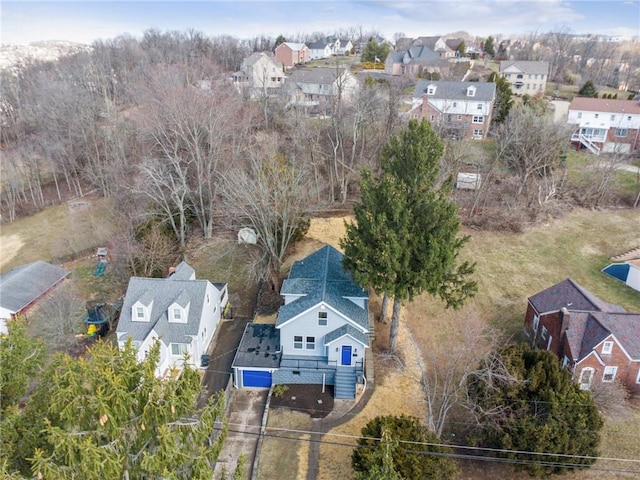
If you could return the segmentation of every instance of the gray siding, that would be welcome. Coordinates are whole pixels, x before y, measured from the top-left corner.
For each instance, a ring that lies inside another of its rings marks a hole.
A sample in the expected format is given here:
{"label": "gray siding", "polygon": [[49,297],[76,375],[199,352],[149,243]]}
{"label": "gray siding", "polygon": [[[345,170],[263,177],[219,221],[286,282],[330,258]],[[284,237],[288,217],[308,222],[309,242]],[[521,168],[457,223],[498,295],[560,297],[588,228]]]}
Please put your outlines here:
{"label": "gray siding", "polygon": [[[272,380],[274,385],[279,384],[323,384],[323,374],[326,374],[325,381],[325,385],[334,385],[335,381],[335,370],[331,369],[323,370],[315,370],[281,368],[273,372]],[[294,370],[301,373],[299,374],[293,375]]]}

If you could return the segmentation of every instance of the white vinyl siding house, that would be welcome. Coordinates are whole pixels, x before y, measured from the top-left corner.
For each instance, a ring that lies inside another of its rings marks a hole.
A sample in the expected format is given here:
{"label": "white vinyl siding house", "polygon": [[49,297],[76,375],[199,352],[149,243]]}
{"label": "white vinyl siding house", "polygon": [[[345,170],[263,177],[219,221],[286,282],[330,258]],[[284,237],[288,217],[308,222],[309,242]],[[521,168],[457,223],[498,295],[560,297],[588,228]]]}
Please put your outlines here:
{"label": "white vinyl siding house", "polygon": [[500,75],[508,81],[511,86],[512,92],[516,95],[528,95],[532,96],[544,94],[549,73],[549,64],[545,61],[500,61]]}
{"label": "white vinyl siding house", "polygon": [[156,372],[157,376],[164,376],[174,369],[180,370],[183,366],[186,353],[189,365],[200,366],[201,356],[207,352],[220,321],[228,298],[226,284],[213,284],[207,280],[196,280],[194,270],[183,261],[169,277],[163,279],[132,277],[129,282],[116,332],[119,347],[123,349],[129,338],[138,348],[138,361],[144,361],[155,341],[159,341],[160,357]]}

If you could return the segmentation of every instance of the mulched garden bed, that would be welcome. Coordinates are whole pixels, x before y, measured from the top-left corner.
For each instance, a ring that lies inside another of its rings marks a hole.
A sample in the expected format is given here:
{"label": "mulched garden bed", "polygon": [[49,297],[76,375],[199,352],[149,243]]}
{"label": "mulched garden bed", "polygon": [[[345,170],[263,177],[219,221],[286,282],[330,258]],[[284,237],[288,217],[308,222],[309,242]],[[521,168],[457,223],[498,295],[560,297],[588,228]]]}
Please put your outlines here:
{"label": "mulched garden bed", "polygon": [[309,414],[313,418],[323,418],[329,414],[332,410],[334,405],[333,390],[333,386],[325,386],[325,392],[322,394],[322,385],[293,384],[285,386],[289,388],[281,395],[277,396],[274,392],[272,396],[270,404],[271,408],[285,408],[298,411]]}

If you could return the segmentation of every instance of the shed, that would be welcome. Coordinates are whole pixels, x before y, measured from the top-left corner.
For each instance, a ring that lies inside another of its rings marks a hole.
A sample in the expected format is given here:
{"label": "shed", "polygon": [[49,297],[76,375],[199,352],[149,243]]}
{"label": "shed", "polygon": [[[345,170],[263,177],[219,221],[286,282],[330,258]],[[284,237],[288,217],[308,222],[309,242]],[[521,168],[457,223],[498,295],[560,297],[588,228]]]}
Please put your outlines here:
{"label": "shed", "polygon": [[481,174],[477,173],[471,173],[459,172],[457,176],[457,180],[455,186],[458,189],[465,189],[476,190],[480,188],[481,184]]}

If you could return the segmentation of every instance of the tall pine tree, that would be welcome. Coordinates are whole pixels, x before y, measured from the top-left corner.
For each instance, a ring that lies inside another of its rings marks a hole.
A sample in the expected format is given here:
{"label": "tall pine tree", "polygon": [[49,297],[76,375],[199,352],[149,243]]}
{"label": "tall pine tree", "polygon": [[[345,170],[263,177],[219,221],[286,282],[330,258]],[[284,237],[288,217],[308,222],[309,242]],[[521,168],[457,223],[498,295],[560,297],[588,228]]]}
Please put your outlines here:
{"label": "tall pine tree", "polygon": [[411,120],[407,128],[391,138],[381,153],[382,176],[375,180],[368,171],[364,171],[360,187],[363,201],[354,207],[355,221],[346,225],[346,235],[340,243],[345,252],[344,264],[358,282],[380,294],[394,298],[389,344],[389,350],[395,353],[398,331],[400,310],[403,303],[424,292],[439,296],[449,307],[460,308],[467,297],[476,293],[476,283],[468,278],[475,268],[468,262],[458,263],[457,258],[468,237],[458,237],[460,226],[456,205],[448,199],[451,182],[440,182],[438,163],[443,151],[442,144],[427,122]]}

